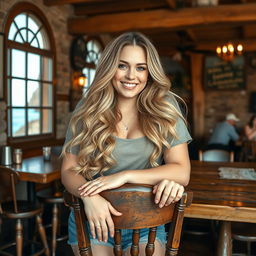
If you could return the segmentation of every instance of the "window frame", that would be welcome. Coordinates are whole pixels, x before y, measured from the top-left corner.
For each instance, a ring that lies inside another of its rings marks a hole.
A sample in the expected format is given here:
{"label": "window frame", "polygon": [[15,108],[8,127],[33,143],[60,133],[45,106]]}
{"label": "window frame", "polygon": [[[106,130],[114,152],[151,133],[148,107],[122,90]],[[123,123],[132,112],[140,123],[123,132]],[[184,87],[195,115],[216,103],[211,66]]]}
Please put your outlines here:
{"label": "window frame", "polygon": [[[6,105],[6,116],[5,118],[7,126],[6,130],[7,136],[7,140],[8,144],[15,147],[28,148],[35,146],[35,144],[44,145],[52,144],[52,142],[56,137],[56,77],[56,51],[54,38],[52,30],[43,12],[39,8],[32,4],[27,2],[19,2],[13,6],[9,12],[6,22],[4,30],[5,38],[4,49],[5,53],[4,60],[6,64],[8,60],[7,52],[9,48],[16,49],[31,53],[39,54],[52,59],[52,79],[53,93],[52,97],[53,102],[52,107],[52,133],[43,134],[35,135],[30,135],[19,137],[8,137],[8,131],[9,127],[8,120],[8,108]],[[15,17],[21,13],[25,13],[33,15],[44,25],[44,29],[47,34],[49,42],[49,50],[42,49],[31,46],[27,43],[22,44],[14,41],[8,40],[8,34],[12,23]],[[8,86],[7,81],[7,65],[5,65],[4,74],[4,98],[7,103]]]}

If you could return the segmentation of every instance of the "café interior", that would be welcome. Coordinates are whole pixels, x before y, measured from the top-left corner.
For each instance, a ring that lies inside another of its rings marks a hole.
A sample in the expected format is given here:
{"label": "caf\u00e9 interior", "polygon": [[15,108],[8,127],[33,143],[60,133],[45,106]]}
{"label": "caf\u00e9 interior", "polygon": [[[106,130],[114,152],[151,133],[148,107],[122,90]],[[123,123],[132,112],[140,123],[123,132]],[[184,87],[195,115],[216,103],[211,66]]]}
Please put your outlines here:
{"label": "caf\u00e9 interior", "polygon": [[[181,232],[173,231],[176,238],[175,253],[165,255],[194,256],[207,256],[256,255],[256,140],[248,140],[244,134],[244,128],[256,111],[256,0],[107,0],[0,0],[0,180],[0,255],[73,255],[71,248],[67,243],[67,227],[69,211],[77,197],[69,204],[64,196],[64,188],[61,182],[61,152],[70,118],[77,104],[93,81],[98,61],[105,46],[115,37],[126,31],[138,31],[146,35],[155,45],[165,72],[171,81],[171,90],[183,99],[187,106],[186,117],[192,140],[188,146],[191,163],[191,172],[190,183],[184,190],[188,192],[187,203],[183,202],[182,221],[177,222]],[[240,136],[235,151],[211,152],[211,156],[207,159],[205,148],[216,124],[224,120],[228,113],[233,113],[239,120],[234,127]],[[12,203],[19,201],[9,211],[4,208],[7,199]],[[80,251],[82,255],[92,255],[85,249]],[[27,208],[26,215],[20,207],[20,199],[23,207]],[[28,238],[34,242],[25,243]],[[12,247],[6,247],[13,241]]]}

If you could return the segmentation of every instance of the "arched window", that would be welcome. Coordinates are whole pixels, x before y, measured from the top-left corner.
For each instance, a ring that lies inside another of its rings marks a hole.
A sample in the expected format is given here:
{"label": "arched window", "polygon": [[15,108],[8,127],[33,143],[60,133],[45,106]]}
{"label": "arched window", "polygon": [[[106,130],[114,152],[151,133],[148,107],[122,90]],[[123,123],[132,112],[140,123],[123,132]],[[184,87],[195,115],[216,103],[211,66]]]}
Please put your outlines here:
{"label": "arched window", "polygon": [[94,38],[93,39],[89,39],[87,42],[87,48],[86,65],[82,72],[86,77],[85,91],[87,89],[88,89],[94,79],[96,66],[100,57],[102,50],[102,45],[100,41]]}
{"label": "arched window", "polygon": [[37,7],[28,3],[17,4],[10,13],[6,25],[6,32],[7,38],[6,42],[7,54],[7,86],[8,138],[10,142],[19,140],[20,141],[28,139],[38,140],[53,137],[54,133],[54,51],[54,46],[52,34],[48,23],[43,14]]}

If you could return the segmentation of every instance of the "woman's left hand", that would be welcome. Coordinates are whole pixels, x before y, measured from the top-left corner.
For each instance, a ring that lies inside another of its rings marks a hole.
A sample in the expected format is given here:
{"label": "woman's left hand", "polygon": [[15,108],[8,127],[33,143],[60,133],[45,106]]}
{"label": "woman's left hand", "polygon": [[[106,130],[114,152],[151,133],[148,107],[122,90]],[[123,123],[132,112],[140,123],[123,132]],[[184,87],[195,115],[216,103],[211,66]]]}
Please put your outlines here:
{"label": "woman's left hand", "polygon": [[181,185],[173,181],[167,180],[165,179],[160,182],[153,187],[153,192],[155,195],[155,203],[160,205],[159,206],[161,209],[163,206],[167,206],[171,204],[180,200],[184,191],[184,187]]}
{"label": "woman's left hand", "polygon": [[106,176],[102,176],[91,181],[89,181],[84,184],[80,187],[77,189],[80,190],[80,195],[83,196],[92,196],[97,194],[105,190],[116,188],[121,186],[126,183],[126,179],[124,174],[122,173],[118,173],[114,174]]}

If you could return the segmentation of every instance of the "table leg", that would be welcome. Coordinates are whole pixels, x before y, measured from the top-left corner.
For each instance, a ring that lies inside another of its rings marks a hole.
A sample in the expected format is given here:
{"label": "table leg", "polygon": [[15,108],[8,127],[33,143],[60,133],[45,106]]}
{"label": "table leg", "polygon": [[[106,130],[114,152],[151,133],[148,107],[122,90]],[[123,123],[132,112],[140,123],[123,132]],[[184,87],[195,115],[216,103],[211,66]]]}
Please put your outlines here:
{"label": "table leg", "polygon": [[[34,182],[27,182],[27,198],[29,202],[34,203],[36,202],[36,187]],[[29,218],[28,221],[28,238],[29,240],[33,240],[35,224],[35,222],[34,218]],[[32,244],[31,249],[31,250],[32,255],[35,251],[35,247],[34,244]]]}
{"label": "table leg", "polygon": [[232,249],[231,230],[231,222],[229,221],[220,221],[220,228],[218,241],[217,248],[217,256],[232,256]]}
{"label": "table leg", "polygon": [[35,203],[36,201],[36,192],[35,183],[33,182],[27,182],[27,197],[29,202],[31,202]]}

